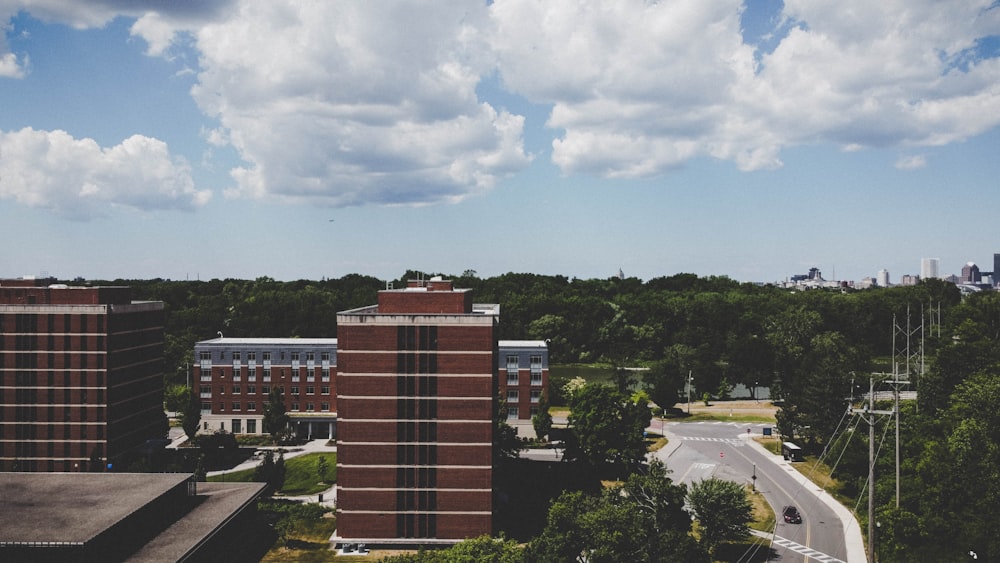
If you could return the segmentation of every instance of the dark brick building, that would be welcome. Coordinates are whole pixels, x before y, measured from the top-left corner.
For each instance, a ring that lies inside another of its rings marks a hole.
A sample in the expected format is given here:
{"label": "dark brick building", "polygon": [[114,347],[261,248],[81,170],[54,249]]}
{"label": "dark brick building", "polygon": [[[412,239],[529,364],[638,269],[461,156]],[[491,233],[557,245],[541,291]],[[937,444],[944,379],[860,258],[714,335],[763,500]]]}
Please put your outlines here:
{"label": "dark brick building", "polygon": [[163,437],[167,429],[163,409],[163,371],[164,322],[162,302],[132,302],[129,287],[72,287],[48,284],[50,280],[0,280],[0,464],[5,471],[14,468],[23,471],[79,471],[103,468],[150,439]]}
{"label": "dark brick building", "polygon": [[499,305],[473,305],[469,290],[454,289],[450,281],[435,279],[411,283],[404,289],[379,291],[378,305],[338,313],[338,440],[337,516],[339,541],[378,543],[446,543],[492,533],[492,423],[497,389]]}

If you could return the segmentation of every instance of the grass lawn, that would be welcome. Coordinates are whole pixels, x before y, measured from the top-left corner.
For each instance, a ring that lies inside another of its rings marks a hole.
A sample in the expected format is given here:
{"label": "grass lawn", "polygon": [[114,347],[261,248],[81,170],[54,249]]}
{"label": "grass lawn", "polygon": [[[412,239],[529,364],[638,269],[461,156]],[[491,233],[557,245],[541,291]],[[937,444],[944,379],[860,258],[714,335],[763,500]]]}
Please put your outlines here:
{"label": "grass lawn", "polygon": [[260,561],[269,563],[276,562],[324,562],[347,558],[338,558],[329,541],[336,527],[336,520],[332,518],[323,518],[318,520],[295,519],[293,523],[293,529],[288,535],[285,545],[275,545]]}
{"label": "grass lawn", "polygon": [[[286,495],[307,495],[316,494],[329,488],[331,484],[336,483],[336,453],[311,453],[285,460],[285,481],[280,493]],[[208,477],[208,481],[215,482],[249,482],[253,480],[255,469],[249,469],[224,475]],[[320,482],[317,472],[317,465],[320,457],[325,457],[327,461],[327,473],[325,482]]]}
{"label": "grass lawn", "polygon": [[720,411],[718,412],[695,412],[687,416],[668,418],[664,419],[673,422],[691,422],[712,421],[735,422],[760,423],[767,423],[774,424],[776,420],[772,416],[736,413],[731,415],[727,412]]}

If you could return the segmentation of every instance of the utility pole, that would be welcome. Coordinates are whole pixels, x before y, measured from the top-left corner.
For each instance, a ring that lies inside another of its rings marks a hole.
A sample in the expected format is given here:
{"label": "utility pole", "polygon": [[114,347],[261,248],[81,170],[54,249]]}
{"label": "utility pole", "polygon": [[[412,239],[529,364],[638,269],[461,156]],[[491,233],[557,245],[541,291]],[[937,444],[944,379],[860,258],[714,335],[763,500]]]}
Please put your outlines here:
{"label": "utility pole", "polygon": [[[871,374],[869,387],[868,402],[865,406],[864,411],[859,416],[869,424],[869,465],[868,488],[868,540],[869,550],[868,559],[869,563],[875,563],[875,526],[874,507],[875,483],[875,415],[889,415],[898,414],[898,408],[894,411],[875,411],[874,406],[874,384],[875,376],[884,374]],[[897,503],[898,501],[898,487],[897,489]]]}
{"label": "utility pole", "polygon": [[691,402],[691,394],[692,376],[692,372],[693,371],[689,370],[689,374],[687,380],[687,414],[690,414]]}

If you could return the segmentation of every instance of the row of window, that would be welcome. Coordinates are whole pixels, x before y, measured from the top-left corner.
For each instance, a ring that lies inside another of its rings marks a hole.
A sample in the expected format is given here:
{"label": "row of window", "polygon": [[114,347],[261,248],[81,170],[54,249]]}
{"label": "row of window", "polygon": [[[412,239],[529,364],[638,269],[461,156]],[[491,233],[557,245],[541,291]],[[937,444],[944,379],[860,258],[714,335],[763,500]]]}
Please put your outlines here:
{"label": "row of window", "polygon": [[[232,373],[232,379],[235,381],[240,381],[246,372],[248,381],[255,381],[257,376],[257,371],[255,367],[250,367],[244,372],[241,368],[235,367]],[[211,380],[211,368],[202,367],[200,377],[202,381]],[[325,367],[320,370],[320,375],[323,381],[330,381],[330,369]],[[266,366],[263,370],[263,378],[265,382],[271,379],[271,369]],[[293,366],[292,377],[293,380],[297,380],[300,376],[299,369]],[[307,371],[306,376],[307,380],[315,380],[315,371]],[[221,368],[217,370],[218,377],[225,377],[225,370]],[[281,377],[287,377],[287,370],[281,369]],[[306,368],[311,370],[313,368]]]}
{"label": "row of window", "polygon": [[[535,372],[536,371],[541,372],[543,368],[542,355],[529,355],[529,363],[531,371]],[[506,362],[507,372],[519,370],[520,357],[519,355],[506,355]]]}
{"label": "row of window", "polygon": [[[241,361],[245,359],[252,362],[257,360],[257,351],[248,351],[244,354],[240,351],[232,351],[229,355],[231,361]],[[291,352],[291,361],[300,361],[303,354],[306,362],[315,361],[316,357],[316,352]],[[212,361],[212,351],[199,351],[199,360],[204,361]],[[272,359],[272,354],[269,350],[261,353],[261,360],[269,363]],[[329,362],[331,358],[331,352],[320,352],[321,361]],[[226,361],[226,351],[220,351],[218,361]],[[280,360],[285,360],[285,353],[283,350],[280,354]]]}
{"label": "row of window", "polygon": [[[519,378],[517,372],[508,372],[507,383],[509,385],[516,385],[520,383]],[[532,373],[530,383],[532,385],[543,385],[543,380],[542,375],[539,371],[539,373]]]}
{"label": "row of window", "polygon": [[[230,403],[229,411],[238,412],[243,412],[243,405],[238,400]],[[245,412],[257,412],[257,402],[251,401],[246,403],[246,408]],[[211,403],[205,402],[201,402],[201,410],[205,413],[211,413]],[[331,404],[328,402],[323,402],[319,404],[321,412],[329,412]],[[316,412],[316,404],[311,402],[306,404],[305,412]],[[291,406],[290,411],[297,412],[301,411],[299,402],[291,402]],[[226,411],[226,403],[219,402],[218,405],[218,412]]]}
{"label": "row of window", "polygon": [[[207,385],[200,385],[200,394],[202,397],[211,395],[211,387]],[[257,385],[247,385],[246,389],[246,393],[252,395],[257,394]],[[232,385],[229,394],[241,394],[242,388],[240,385]],[[320,386],[320,395],[329,395],[331,392],[331,386]],[[300,386],[290,386],[290,395],[300,395]],[[271,387],[265,384],[261,389],[261,394],[265,395],[269,395],[271,391]],[[316,388],[315,386],[306,386],[306,395],[314,395]],[[218,394],[223,395],[227,394],[226,387],[220,386],[218,389]]]}
{"label": "row of window", "polygon": [[[507,420],[516,420],[520,418],[520,410],[518,406],[509,406],[509,404],[506,408],[507,412]],[[536,405],[529,408],[529,418],[532,418],[539,413],[539,409]]]}
{"label": "row of window", "polygon": [[[514,403],[518,403],[520,399],[520,394],[518,390],[508,390],[506,399],[508,404]],[[542,394],[542,390],[531,390],[530,395],[530,403],[537,403],[540,401]]]}

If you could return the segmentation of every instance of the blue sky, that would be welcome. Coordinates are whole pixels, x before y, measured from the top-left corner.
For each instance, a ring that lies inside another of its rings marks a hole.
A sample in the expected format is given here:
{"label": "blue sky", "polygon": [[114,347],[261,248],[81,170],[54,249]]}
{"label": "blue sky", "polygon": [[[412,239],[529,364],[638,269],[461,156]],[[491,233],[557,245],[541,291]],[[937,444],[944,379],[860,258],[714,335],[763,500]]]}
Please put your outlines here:
{"label": "blue sky", "polygon": [[572,0],[468,2],[214,2],[210,7],[166,1],[0,0],[4,31],[0,46],[0,232],[4,241],[2,277],[47,273],[62,278],[322,278],[358,273],[394,279],[408,269],[453,273],[473,269],[485,276],[517,271],[602,279],[618,272],[646,279],[683,272],[728,276],[741,281],[777,281],[818,266],[827,279],[859,280],[887,268],[893,281],[918,272],[921,257],[940,257],[942,273],[956,273],[970,260],[991,271],[1000,205],[1000,11],[989,2],[768,0],[746,4],[729,0],[576,2]]}

